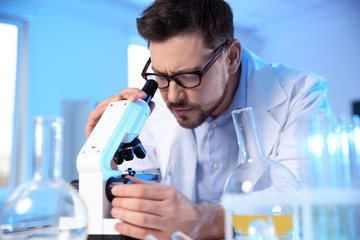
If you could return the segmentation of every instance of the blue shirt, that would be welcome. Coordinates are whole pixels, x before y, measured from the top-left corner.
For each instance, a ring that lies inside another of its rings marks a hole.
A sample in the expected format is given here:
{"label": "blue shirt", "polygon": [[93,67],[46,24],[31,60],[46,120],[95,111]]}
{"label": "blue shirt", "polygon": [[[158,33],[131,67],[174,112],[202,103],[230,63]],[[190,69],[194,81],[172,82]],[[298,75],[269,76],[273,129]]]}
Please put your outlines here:
{"label": "blue shirt", "polygon": [[246,105],[247,75],[249,64],[248,65],[249,58],[244,54],[242,54],[241,69],[241,76],[238,88],[228,109],[221,114],[215,119],[210,117],[200,126],[194,129],[193,132],[195,138],[197,150],[196,184],[196,203],[216,203],[220,202],[224,186],[229,175],[237,166],[239,149],[235,129],[233,123],[231,112],[237,108],[244,108]]}

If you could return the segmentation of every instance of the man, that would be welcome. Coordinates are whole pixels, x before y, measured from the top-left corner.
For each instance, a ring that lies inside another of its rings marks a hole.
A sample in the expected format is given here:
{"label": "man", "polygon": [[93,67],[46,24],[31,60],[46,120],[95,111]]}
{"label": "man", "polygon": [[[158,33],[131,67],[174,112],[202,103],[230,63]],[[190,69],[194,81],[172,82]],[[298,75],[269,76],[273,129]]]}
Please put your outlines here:
{"label": "man", "polygon": [[[130,178],[136,184],[113,187],[113,193],[116,197],[113,201],[112,216],[121,220],[115,227],[119,233],[136,238],[143,238],[149,233],[160,239],[169,239],[173,232],[181,231],[196,239],[215,239],[224,238],[224,211],[219,203],[227,177],[240,163],[235,132],[231,116],[231,110],[248,106],[253,108],[255,118],[264,154],[268,157],[282,163],[290,169],[299,177],[299,156],[296,151],[297,147],[296,130],[298,126],[298,118],[313,110],[327,114],[330,110],[326,97],[327,82],[318,76],[280,65],[270,65],[247,50],[233,36],[232,10],[224,0],[157,0],[143,12],[142,17],[137,20],[138,31],[148,42],[151,57],[142,74],[145,79],[157,79],[161,96],[154,97],[155,107],[139,137],[147,151],[147,156],[144,160],[136,159],[127,164],[135,169],[160,168],[162,183],[156,184]],[[138,89],[124,89],[120,93],[100,103],[90,115],[86,130],[89,135],[109,103],[125,99],[133,101],[139,98],[144,98],[146,94]]]}

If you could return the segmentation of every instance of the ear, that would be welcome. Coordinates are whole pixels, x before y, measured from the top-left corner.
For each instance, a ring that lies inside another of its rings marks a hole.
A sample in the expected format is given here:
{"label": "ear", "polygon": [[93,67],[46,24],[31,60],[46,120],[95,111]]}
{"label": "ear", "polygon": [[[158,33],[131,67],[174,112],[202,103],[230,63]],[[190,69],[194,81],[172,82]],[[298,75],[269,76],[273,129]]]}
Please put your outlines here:
{"label": "ear", "polygon": [[233,40],[228,44],[227,48],[227,52],[228,62],[229,63],[228,68],[228,74],[231,74],[235,73],[238,69],[240,65],[241,61],[241,45],[239,41],[237,40]]}

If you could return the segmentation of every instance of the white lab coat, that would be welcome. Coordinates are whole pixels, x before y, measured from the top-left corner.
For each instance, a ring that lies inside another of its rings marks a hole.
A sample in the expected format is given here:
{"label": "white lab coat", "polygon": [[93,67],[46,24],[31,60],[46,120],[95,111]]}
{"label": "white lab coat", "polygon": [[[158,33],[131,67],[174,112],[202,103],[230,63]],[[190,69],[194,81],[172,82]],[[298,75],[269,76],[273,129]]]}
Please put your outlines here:
{"label": "white lab coat", "polygon": [[[243,47],[242,53],[247,55],[249,59],[247,90],[247,106],[252,107],[264,155],[286,165],[300,179],[299,164],[299,156],[297,145],[298,141],[297,132],[300,126],[299,116],[311,111],[316,110],[328,115],[331,111],[326,95],[327,87],[326,80],[319,76],[277,64],[269,64]],[[146,123],[139,137],[147,152],[147,157],[143,159],[135,159],[120,166],[120,170],[131,167],[135,170],[154,168],[160,168],[163,183],[170,185],[180,190],[190,199],[195,200],[195,179],[197,159],[197,152],[194,136],[191,130],[180,127],[176,119],[166,106],[158,92],[154,98],[156,106]]]}

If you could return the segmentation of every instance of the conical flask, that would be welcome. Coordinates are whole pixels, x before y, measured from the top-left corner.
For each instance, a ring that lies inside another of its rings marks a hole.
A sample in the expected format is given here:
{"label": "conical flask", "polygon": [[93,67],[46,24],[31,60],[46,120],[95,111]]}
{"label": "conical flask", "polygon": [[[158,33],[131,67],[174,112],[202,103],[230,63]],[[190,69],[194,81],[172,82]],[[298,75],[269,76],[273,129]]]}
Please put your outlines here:
{"label": "conical flask", "polygon": [[62,150],[62,139],[63,119],[59,117],[36,117],[33,121],[33,172],[31,180],[25,182],[18,186],[5,203],[2,209],[0,217],[0,240],[14,239],[18,240],[27,239],[35,240],[56,239],[60,240],[65,239],[69,240],[74,239],[82,240],[87,238],[87,225],[88,223],[87,212],[84,204],[75,190],[61,178]]}
{"label": "conical flask", "polygon": [[[299,184],[295,177],[290,170],[281,164],[264,157],[257,132],[252,110],[252,108],[236,109],[232,113],[234,123],[238,140],[239,150],[243,160],[241,164],[231,173],[225,185],[224,194],[228,194],[236,196],[255,195],[259,198],[265,198],[267,193],[273,194],[283,192],[297,192],[299,188]],[[236,239],[247,239],[248,234],[247,232],[249,224],[254,220],[258,219],[262,219],[266,221],[271,217],[278,236],[282,236],[292,231],[292,210],[290,206],[273,205],[269,205],[254,207],[250,207],[245,204],[237,204],[231,207],[232,215],[232,221],[236,235]]]}

